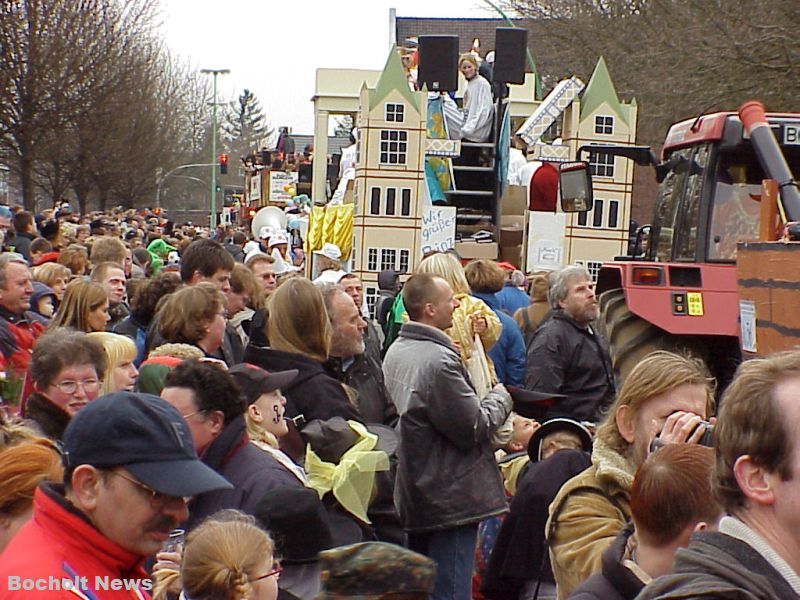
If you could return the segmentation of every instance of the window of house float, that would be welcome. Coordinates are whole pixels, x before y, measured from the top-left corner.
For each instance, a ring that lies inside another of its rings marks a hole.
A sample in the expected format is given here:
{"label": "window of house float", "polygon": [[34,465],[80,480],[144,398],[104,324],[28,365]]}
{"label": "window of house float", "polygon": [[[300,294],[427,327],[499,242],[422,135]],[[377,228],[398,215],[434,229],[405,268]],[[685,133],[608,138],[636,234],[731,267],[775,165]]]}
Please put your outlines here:
{"label": "window of house float", "polygon": [[400,212],[401,216],[411,216],[411,188],[401,188],[401,208]]}
{"label": "window of house float", "polygon": [[368,248],[367,259],[367,271],[377,271],[378,263],[378,248]]}
{"label": "window of house float", "polygon": [[600,152],[590,151],[589,164],[591,175],[597,177],[607,177],[614,178],[615,157],[609,154]]}
{"label": "window of house float", "polygon": [[381,250],[380,271],[389,270],[396,270],[397,249],[383,248]]}
{"label": "window of house float", "polygon": [[367,305],[368,311],[372,318],[376,317],[375,316],[375,309],[379,296],[379,289],[374,286],[365,286],[365,298]]}
{"label": "window of house float", "polygon": [[369,209],[369,215],[380,215],[381,187],[371,187],[371,197]]}
{"label": "window of house float", "polygon": [[613,229],[617,229],[619,224],[619,200],[608,200],[608,227]]}
{"label": "window of house float", "polygon": [[603,226],[603,220],[604,200],[598,199],[594,199],[593,218],[593,227],[599,228]]}
{"label": "window of house float", "polygon": [[596,115],[595,118],[595,126],[594,130],[595,134],[608,135],[613,134],[614,124],[614,116],[608,116]]}
{"label": "window of house float", "polygon": [[407,249],[401,249],[399,252],[399,262],[397,270],[401,272],[408,272],[409,266],[410,251]]}
{"label": "window of house float", "polygon": [[387,188],[386,191],[385,214],[391,216],[395,215],[396,207],[396,202],[397,188]]}
{"label": "window of house float", "polygon": [[386,122],[404,123],[404,105],[395,103],[387,103],[385,106],[385,118]]}
{"label": "window of house float", "polygon": [[577,213],[577,222],[578,226],[584,227],[587,226],[588,218],[588,211],[581,211]]}
{"label": "window of house float", "polygon": [[380,164],[387,165],[406,165],[408,135],[408,131],[386,130],[381,130],[380,135]]}

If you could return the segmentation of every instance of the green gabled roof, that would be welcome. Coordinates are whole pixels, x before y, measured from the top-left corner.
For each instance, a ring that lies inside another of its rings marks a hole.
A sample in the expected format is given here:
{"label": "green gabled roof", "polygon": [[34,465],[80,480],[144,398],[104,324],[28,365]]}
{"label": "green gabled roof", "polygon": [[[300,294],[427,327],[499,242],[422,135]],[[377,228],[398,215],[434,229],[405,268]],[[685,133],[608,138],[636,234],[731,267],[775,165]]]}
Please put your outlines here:
{"label": "green gabled roof", "polygon": [[601,55],[589,82],[582,94],[580,120],[583,121],[603,103],[606,102],[622,121],[628,124],[628,112],[619,100],[604,59]]}
{"label": "green gabled roof", "polygon": [[371,110],[388,95],[391,91],[395,90],[399,91],[418,112],[420,111],[419,100],[418,96],[410,89],[397,47],[393,45],[381,75],[375,89],[369,90],[369,109]]}

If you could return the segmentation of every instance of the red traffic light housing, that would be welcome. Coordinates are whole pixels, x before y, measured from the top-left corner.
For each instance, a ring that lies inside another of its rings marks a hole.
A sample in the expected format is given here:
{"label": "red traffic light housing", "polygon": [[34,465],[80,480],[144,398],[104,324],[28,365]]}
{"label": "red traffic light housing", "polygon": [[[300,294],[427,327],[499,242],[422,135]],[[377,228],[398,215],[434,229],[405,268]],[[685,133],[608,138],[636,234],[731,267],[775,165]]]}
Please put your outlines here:
{"label": "red traffic light housing", "polygon": [[228,162],[229,158],[227,154],[221,154],[219,157],[220,174],[227,174],[228,170]]}

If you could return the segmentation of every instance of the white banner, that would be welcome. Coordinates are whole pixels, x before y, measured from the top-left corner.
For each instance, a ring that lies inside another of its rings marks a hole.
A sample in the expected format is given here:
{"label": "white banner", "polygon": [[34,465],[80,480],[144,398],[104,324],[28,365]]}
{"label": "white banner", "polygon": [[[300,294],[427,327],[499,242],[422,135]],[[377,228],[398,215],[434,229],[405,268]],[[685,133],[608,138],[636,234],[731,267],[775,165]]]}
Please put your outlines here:
{"label": "white banner", "polygon": [[421,228],[422,240],[421,249],[422,255],[430,251],[444,251],[454,247],[455,243],[456,223],[456,207],[451,207],[433,206],[422,211],[422,228]]}

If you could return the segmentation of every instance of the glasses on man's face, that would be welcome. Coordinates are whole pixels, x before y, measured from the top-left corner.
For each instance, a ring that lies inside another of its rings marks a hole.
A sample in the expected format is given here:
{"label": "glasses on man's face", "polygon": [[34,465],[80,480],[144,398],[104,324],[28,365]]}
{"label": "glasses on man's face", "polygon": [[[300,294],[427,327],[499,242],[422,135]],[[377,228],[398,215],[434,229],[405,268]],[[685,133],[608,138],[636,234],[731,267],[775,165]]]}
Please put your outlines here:
{"label": "glasses on man's face", "polygon": [[150,505],[153,510],[158,511],[162,511],[169,503],[175,503],[179,501],[184,504],[188,503],[192,497],[180,497],[170,496],[156,491],[143,483],[129,477],[118,471],[107,471],[110,473],[118,476],[133,484],[149,496]]}
{"label": "glasses on man's face", "polygon": [[73,394],[77,391],[79,386],[86,392],[89,393],[97,391],[100,386],[100,381],[97,379],[85,379],[87,380],[78,381],[68,380],[53,384],[63,393],[69,395]]}
{"label": "glasses on man's face", "polygon": [[258,577],[249,579],[251,583],[265,579],[274,576],[279,579],[282,568],[277,561],[273,563],[271,571],[265,574]]}

